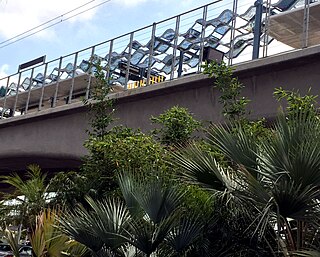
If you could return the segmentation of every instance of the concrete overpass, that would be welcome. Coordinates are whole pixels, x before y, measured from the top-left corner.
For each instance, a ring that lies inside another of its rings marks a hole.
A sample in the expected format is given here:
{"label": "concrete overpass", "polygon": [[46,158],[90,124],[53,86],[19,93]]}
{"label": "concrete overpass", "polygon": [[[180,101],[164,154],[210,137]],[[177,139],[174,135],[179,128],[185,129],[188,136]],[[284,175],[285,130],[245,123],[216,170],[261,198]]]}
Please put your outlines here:
{"label": "concrete overpass", "polygon": [[[81,158],[87,153],[83,145],[87,136],[85,131],[88,127],[88,119],[86,107],[80,102],[75,102],[70,104],[28,113],[24,115],[0,120],[0,136],[1,140],[0,157],[0,170],[4,172],[15,170],[23,170],[27,164],[37,163],[45,169],[63,170],[68,169],[75,169],[81,164]],[[151,129],[150,119],[151,115],[157,115],[175,105],[186,107],[193,113],[197,119],[204,121],[219,122],[223,120],[216,90],[212,88],[213,81],[202,74],[195,74],[145,87],[114,93],[110,97],[116,100],[115,105],[117,122],[133,128],[140,128],[144,131]],[[320,45],[311,47],[248,62],[237,65],[235,74],[244,83],[245,87],[243,94],[253,101],[249,105],[252,118],[265,117],[274,117],[279,105],[272,95],[274,88],[281,86],[287,89],[299,89],[302,94],[312,87],[313,94],[319,94],[320,72]]]}

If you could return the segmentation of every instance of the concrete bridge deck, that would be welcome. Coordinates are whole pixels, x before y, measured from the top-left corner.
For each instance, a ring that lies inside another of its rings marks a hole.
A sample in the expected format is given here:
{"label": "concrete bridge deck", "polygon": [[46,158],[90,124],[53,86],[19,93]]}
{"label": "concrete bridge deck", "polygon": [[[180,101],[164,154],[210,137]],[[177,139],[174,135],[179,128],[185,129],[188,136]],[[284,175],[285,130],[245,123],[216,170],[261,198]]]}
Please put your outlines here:
{"label": "concrete bridge deck", "polygon": [[[88,126],[88,118],[86,108],[80,101],[70,104],[28,113],[24,115],[0,120],[0,136],[1,140],[0,157],[0,171],[5,172],[16,170],[23,170],[27,164],[38,163],[42,168],[55,170],[76,169],[81,164],[81,159],[86,153],[83,143],[87,137],[85,131]],[[111,94],[110,97],[116,99],[115,105],[117,122],[130,127],[137,128],[147,131],[151,128],[150,117],[161,113],[175,105],[186,107],[194,114],[196,118],[203,121],[218,122],[223,121],[217,93],[212,87],[213,81],[202,74],[195,74],[159,84],[155,86],[144,87]],[[314,94],[319,94],[320,68],[320,45],[274,56],[247,62],[236,66],[235,75],[239,77],[245,86],[243,94],[253,101],[249,105],[252,118],[265,117],[269,118],[275,116],[279,105],[272,95],[275,87],[282,87],[288,89],[299,89],[301,93],[306,92],[311,87]]]}

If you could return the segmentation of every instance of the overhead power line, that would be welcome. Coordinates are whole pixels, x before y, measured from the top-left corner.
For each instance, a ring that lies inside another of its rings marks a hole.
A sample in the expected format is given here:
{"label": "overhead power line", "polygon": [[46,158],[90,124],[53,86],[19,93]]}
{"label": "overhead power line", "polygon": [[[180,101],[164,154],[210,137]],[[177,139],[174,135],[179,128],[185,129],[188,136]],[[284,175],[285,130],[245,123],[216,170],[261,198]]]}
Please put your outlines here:
{"label": "overhead power line", "polygon": [[[102,5],[111,1],[112,0],[106,0],[100,3],[82,11],[75,14],[66,18],[63,18],[63,17],[80,9],[86,6],[95,1],[96,0],[92,0],[88,2],[63,14],[58,16],[43,23],[37,26],[17,35],[11,38],[4,41],[0,42],[0,49],[5,47],[22,40],[33,35],[43,31],[58,24],[68,20],[82,14],[98,7]],[[58,19],[60,19],[59,21],[52,23],[54,21]],[[47,26],[44,26],[48,24],[51,24]],[[31,32],[33,33],[28,33]]]}
{"label": "overhead power line", "polygon": [[56,17],[41,24],[26,31],[11,38],[4,41],[0,42],[0,45],[10,41],[25,34],[43,26],[52,22],[55,20],[60,18],[81,8],[95,1],[96,0],[92,0],[78,7],[63,14]]}

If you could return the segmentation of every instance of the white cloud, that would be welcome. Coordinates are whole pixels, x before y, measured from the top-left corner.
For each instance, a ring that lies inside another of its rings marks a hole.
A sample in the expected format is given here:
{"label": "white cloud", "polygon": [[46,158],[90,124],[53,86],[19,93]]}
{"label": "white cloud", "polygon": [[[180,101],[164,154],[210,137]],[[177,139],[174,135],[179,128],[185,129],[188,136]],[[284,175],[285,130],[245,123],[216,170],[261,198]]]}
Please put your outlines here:
{"label": "white cloud", "polygon": [[129,7],[135,6],[146,2],[149,0],[116,0],[117,2],[117,4],[122,4],[126,6],[131,6]]}
{"label": "white cloud", "polygon": [[121,4],[127,6],[134,6],[145,3],[150,2],[161,2],[162,4],[166,4],[170,3],[172,7],[173,6],[190,6],[195,4],[196,2],[197,4],[197,0],[182,0],[184,1],[178,0],[114,0],[117,4]]}
{"label": "white cloud", "polygon": [[[9,65],[7,64],[2,64],[4,65],[0,66],[0,78],[4,78],[4,77],[8,76],[7,72],[9,69]],[[2,82],[1,84],[3,84]]]}
{"label": "white cloud", "polygon": [[[0,20],[2,21],[0,24],[0,35],[7,39],[15,36],[61,15],[89,2],[89,4],[73,12],[59,18],[43,26],[47,26],[60,21],[96,5],[102,2],[101,1],[79,0],[76,1],[72,0],[57,0],[53,1],[45,0],[40,1],[38,0],[9,0],[7,1],[0,1]],[[93,9],[64,22],[76,22],[74,21],[86,22],[93,18],[98,8]],[[42,37],[47,37],[51,38],[52,36],[53,26],[49,29],[45,30],[41,33],[38,33],[37,36]],[[35,30],[41,29],[39,28]]]}

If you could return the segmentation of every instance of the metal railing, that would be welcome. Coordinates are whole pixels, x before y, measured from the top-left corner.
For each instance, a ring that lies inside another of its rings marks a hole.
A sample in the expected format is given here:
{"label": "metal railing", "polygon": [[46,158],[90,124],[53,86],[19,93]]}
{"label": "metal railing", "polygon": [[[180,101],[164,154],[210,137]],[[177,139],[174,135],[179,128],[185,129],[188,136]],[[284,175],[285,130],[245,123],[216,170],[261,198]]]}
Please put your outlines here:
{"label": "metal railing", "polygon": [[[44,108],[52,108],[64,104],[68,104],[82,96],[88,99],[96,64],[101,65],[106,77],[110,82],[110,86],[116,85],[124,90],[129,90],[144,86],[154,86],[162,81],[176,79],[183,76],[201,72],[203,61],[222,57],[230,65],[251,60],[254,47],[258,58],[261,58],[293,49],[293,48],[276,40],[270,36],[270,17],[294,10],[300,6],[303,10],[302,33],[302,38],[296,38],[302,47],[307,47],[309,41],[310,6],[314,3],[309,0],[280,0],[275,3],[270,0],[261,3],[261,9],[251,1],[227,0],[217,0],[217,1],[134,31],[51,61],[23,70],[4,78],[0,79],[0,104],[1,118],[8,118],[18,115],[22,115],[32,111],[38,111]],[[255,41],[254,34],[258,25],[260,33]],[[258,8],[261,12],[261,18],[256,18]]]}

